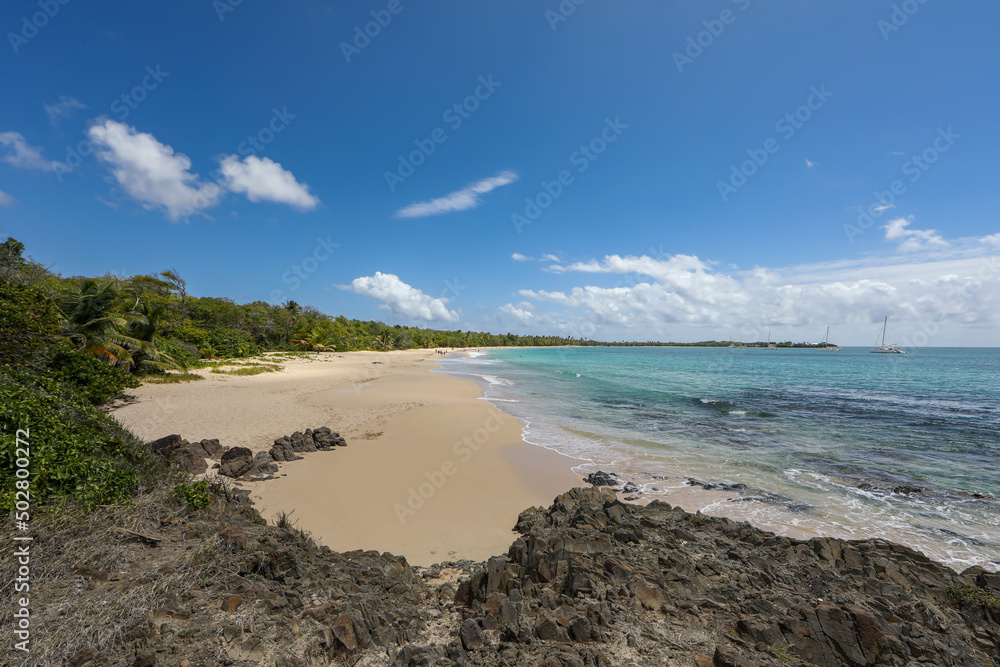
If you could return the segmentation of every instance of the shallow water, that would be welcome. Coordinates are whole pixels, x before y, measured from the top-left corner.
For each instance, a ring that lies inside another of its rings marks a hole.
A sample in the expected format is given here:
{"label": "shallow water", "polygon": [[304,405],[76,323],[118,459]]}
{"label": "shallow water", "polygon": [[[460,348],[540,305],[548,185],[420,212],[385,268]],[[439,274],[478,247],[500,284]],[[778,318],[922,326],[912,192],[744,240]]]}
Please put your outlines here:
{"label": "shallow water", "polygon": [[[450,373],[472,376],[484,384],[486,399],[525,421],[524,439],[589,462],[577,471],[607,470],[636,483],[645,499],[659,498],[689,508],[748,520],[767,529],[794,536],[825,535],[849,538],[881,537],[909,545],[959,570],[975,564],[996,570],[1000,563],[1000,471],[1000,349],[919,349],[904,355],[871,355],[866,348],[848,348],[841,352],[713,348],[557,348],[495,350],[480,356],[447,358],[443,368]],[[705,490],[687,482],[689,477],[705,484],[742,484],[746,488]]]}

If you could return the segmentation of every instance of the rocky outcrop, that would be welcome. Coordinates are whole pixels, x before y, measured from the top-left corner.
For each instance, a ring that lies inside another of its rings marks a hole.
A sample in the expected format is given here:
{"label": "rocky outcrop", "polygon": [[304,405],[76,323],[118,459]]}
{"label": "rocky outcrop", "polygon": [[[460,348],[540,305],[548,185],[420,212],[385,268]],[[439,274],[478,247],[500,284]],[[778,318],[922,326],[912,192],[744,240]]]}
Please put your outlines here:
{"label": "rocky outcrop", "polygon": [[255,468],[253,452],[249,449],[244,447],[232,447],[223,453],[220,463],[219,475],[234,478],[239,478],[245,475]]}
{"label": "rocky outcrop", "polygon": [[[871,666],[1000,667],[1000,575],[975,568],[958,575],[909,549],[883,541],[791,540],[736,522],[690,514],[657,501],[645,507],[621,504],[609,488],[578,488],[558,497],[550,507],[523,511],[509,552],[482,563],[443,563],[426,569],[410,567],[404,558],[372,551],[332,552],[290,525],[270,526],[229,486],[220,486],[207,510],[178,509],[177,500],[149,502],[127,510],[101,509],[75,529],[62,520],[38,528],[35,545],[49,555],[46,584],[37,592],[33,654],[45,658],[34,664],[111,665],[367,665],[641,667],[660,665],[691,667],[866,667]],[[111,536],[80,565],[81,549],[98,529]],[[64,589],[76,587],[72,605],[64,604]],[[101,633],[89,633],[98,613]]]}
{"label": "rocky outcrop", "polygon": [[[646,657],[629,664],[700,664],[736,667],[797,664],[836,667],[924,664],[943,666],[1000,665],[1000,576],[975,569],[959,575],[908,548],[879,540],[851,542],[827,538],[798,541],[763,532],[747,524],[690,514],[657,501],[643,508],[620,503],[611,489],[581,488],[560,496],[548,510],[534,509],[522,513],[517,529],[521,534],[504,557],[493,557],[459,585],[455,601],[483,630],[483,647],[509,647],[520,660],[541,660],[544,654],[538,645],[570,645],[574,661],[552,664],[600,664],[623,643]],[[954,591],[963,586],[977,587],[998,605],[956,606]],[[475,664],[518,664],[484,660]]]}
{"label": "rocky outcrop", "polygon": [[219,459],[218,475],[251,481],[270,479],[279,469],[277,463],[303,459],[298,453],[303,452],[330,451],[337,447],[346,446],[344,438],[327,427],[319,427],[276,439],[270,450],[254,453],[246,447],[223,448],[218,439],[206,439],[192,444],[175,433],[149,443],[152,452],[168,460],[172,466],[190,474],[201,474],[207,471],[208,465],[205,459]]}
{"label": "rocky outcrop", "polygon": [[154,453],[168,460],[170,465],[190,474],[200,474],[206,472],[207,468],[206,458],[218,458],[223,449],[217,440],[203,440],[199,442],[191,443],[176,434],[172,434],[151,442],[149,446]]}

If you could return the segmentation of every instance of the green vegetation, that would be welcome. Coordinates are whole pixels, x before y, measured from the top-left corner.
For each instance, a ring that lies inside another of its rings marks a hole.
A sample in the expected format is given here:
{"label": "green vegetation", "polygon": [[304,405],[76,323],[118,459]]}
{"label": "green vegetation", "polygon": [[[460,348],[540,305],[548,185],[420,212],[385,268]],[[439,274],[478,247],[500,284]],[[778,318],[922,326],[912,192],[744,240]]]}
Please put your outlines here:
{"label": "green vegetation", "polygon": [[193,373],[169,373],[161,375],[148,376],[143,379],[144,383],[161,384],[166,384],[181,383],[204,380],[203,376]]}
{"label": "green vegetation", "polygon": [[211,373],[239,376],[251,376],[266,373],[279,371],[283,368],[278,365],[248,365],[241,367],[227,370],[217,367],[212,369]]}
{"label": "green vegetation", "polygon": [[209,485],[207,481],[200,481],[191,483],[179,483],[173,488],[172,493],[174,496],[186,502],[192,510],[198,510],[206,508],[210,505],[212,495],[209,489]]}
{"label": "green vegetation", "polygon": [[947,592],[949,596],[956,605],[962,607],[983,608],[995,611],[1000,610],[1000,597],[980,587],[971,585],[961,586],[955,586],[947,587]]}

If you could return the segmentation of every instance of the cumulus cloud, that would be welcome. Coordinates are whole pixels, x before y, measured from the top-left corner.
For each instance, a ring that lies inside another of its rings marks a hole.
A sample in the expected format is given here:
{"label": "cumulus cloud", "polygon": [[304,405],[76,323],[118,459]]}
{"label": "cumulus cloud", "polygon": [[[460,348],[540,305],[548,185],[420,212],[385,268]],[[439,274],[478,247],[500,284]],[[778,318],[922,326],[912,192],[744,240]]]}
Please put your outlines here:
{"label": "cumulus cloud", "polygon": [[907,229],[912,220],[911,218],[898,218],[890,221],[884,227],[886,240],[898,243],[901,251],[906,252],[912,252],[929,249],[946,249],[949,245],[936,230],[927,230]]}
{"label": "cumulus cloud", "polygon": [[270,201],[287,204],[306,210],[315,208],[320,201],[308,191],[307,186],[298,182],[292,173],[268,158],[249,156],[241,160],[234,155],[223,156],[220,161],[221,178],[218,183],[207,181],[191,171],[191,160],[184,153],[175,153],[173,148],[160,142],[151,134],[138,132],[135,128],[112,120],[91,126],[87,133],[95,146],[98,158],[111,166],[114,178],[124,191],[148,209],[161,209],[174,221],[197,214],[218,204],[228,191],[245,195],[251,202]]}
{"label": "cumulus cloud", "polygon": [[227,181],[227,188],[231,191],[244,194],[251,202],[268,201],[287,204],[305,210],[315,209],[320,202],[316,197],[309,193],[307,185],[299,183],[291,172],[283,169],[281,165],[267,158],[262,159],[255,156],[248,156],[241,161],[233,154],[223,157],[220,168]]}
{"label": "cumulus cloud", "polygon": [[996,247],[1000,247],[1000,233],[995,234],[983,237],[979,240],[984,244],[990,246]]}
{"label": "cumulus cloud", "polygon": [[512,259],[518,262],[532,261],[532,258],[519,253],[514,252],[511,256]]}
{"label": "cumulus cloud", "polygon": [[173,148],[159,142],[151,134],[137,132],[133,127],[107,119],[104,123],[92,125],[88,133],[97,150],[97,156],[111,166],[113,175],[122,189],[148,209],[162,208],[173,221],[203,209],[216,205],[223,195],[222,189],[215,184],[202,181],[196,174],[190,173],[191,161],[186,155],[174,152]]}
{"label": "cumulus cloud", "polygon": [[522,302],[517,305],[509,303],[498,308],[498,312],[502,315],[512,319],[522,326],[527,326],[535,323],[536,318],[534,312],[535,306],[527,302]]}
{"label": "cumulus cloud", "polygon": [[50,123],[54,127],[58,127],[59,120],[70,117],[73,110],[89,108],[86,105],[71,97],[61,96],[59,102],[51,105],[43,105]]}
{"label": "cumulus cloud", "polygon": [[388,273],[376,272],[374,276],[359,277],[350,284],[337,287],[383,302],[378,308],[409,320],[429,322],[434,321],[451,323],[458,322],[460,318],[458,312],[448,309],[447,305],[449,301],[446,297],[434,298],[402,281],[398,276]]}
{"label": "cumulus cloud", "polygon": [[12,206],[16,200],[10,195],[4,191],[0,190],[0,205],[5,206]]}
{"label": "cumulus cloud", "polygon": [[548,322],[566,335],[585,335],[600,339],[663,339],[672,340],[720,338],[733,330],[745,341],[763,340],[770,328],[782,339],[818,340],[828,324],[840,329],[840,343],[854,331],[857,344],[870,344],[885,314],[894,320],[900,341],[927,345],[931,331],[943,335],[930,344],[976,344],[978,339],[961,340],[962,331],[993,331],[1000,327],[1000,258],[956,252],[946,256],[938,252],[925,258],[909,256],[877,260],[856,260],[786,268],[755,267],[751,270],[730,272],[715,270],[715,264],[691,255],[675,255],[663,258],[610,255],[598,260],[562,265],[563,274],[599,277],[602,284],[582,284],[566,290],[523,289],[519,296],[546,308],[534,311],[508,303],[499,312],[540,333],[539,322]]}
{"label": "cumulus cloud", "polygon": [[518,175],[512,171],[504,171],[496,176],[481,180],[460,190],[430,201],[413,203],[397,212],[395,217],[404,218],[415,218],[431,216],[474,208],[482,203],[481,195],[486,194],[497,188],[518,181]]}
{"label": "cumulus cloud", "polygon": [[45,171],[52,171],[60,163],[53,161],[49,161],[43,157],[39,148],[29,145],[23,135],[18,132],[9,131],[0,133],[0,145],[5,149],[0,159],[5,162],[17,168],[34,169]]}

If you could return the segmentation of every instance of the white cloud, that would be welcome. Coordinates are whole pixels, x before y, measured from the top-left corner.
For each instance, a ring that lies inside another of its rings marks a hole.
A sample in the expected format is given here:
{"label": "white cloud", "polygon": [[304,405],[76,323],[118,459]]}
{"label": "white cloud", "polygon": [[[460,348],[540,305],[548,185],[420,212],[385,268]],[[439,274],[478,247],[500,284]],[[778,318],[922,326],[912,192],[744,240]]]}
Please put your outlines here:
{"label": "white cloud", "polygon": [[0,159],[14,167],[28,169],[36,169],[46,171],[52,171],[59,163],[45,159],[41,154],[41,149],[29,145],[21,133],[10,131],[0,133],[0,145],[8,149]]}
{"label": "white cloud", "polygon": [[480,195],[484,195],[497,188],[518,181],[518,175],[511,171],[504,171],[496,176],[484,179],[462,189],[430,201],[414,203],[398,211],[395,217],[404,218],[412,218],[433,216],[450,212],[466,210],[479,206],[482,202]]}
{"label": "white cloud", "polygon": [[4,191],[0,190],[0,205],[5,206],[12,206],[16,200],[10,195]]}
{"label": "white cloud", "polygon": [[523,326],[527,326],[535,323],[535,316],[533,312],[527,308],[509,303],[498,308],[498,312],[503,315],[513,319],[519,324]]}
{"label": "white cloud", "polygon": [[562,261],[558,257],[552,254],[544,254],[541,258],[542,261],[547,261],[558,262]]}
{"label": "white cloud", "polygon": [[449,300],[445,298],[434,298],[407,284],[394,274],[377,272],[372,276],[358,277],[349,285],[343,285],[338,287],[382,302],[379,308],[387,312],[416,321],[436,321],[454,323],[459,321],[461,315],[447,307]]}
{"label": "white cloud", "polygon": [[89,107],[74,98],[65,96],[60,96],[59,102],[51,105],[45,104],[44,108],[50,123],[57,128],[60,119],[67,118],[71,115],[72,111],[78,109],[85,109]]}
{"label": "white cloud", "polygon": [[133,127],[107,119],[103,124],[94,124],[87,133],[97,148],[97,157],[111,165],[113,175],[121,187],[147,209],[162,208],[171,220],[176,220],[217,204],[223,195],[222,189],[215,184],[202,181],[197,175],[190,172],[191,162],[188,157],[159,142],[150,134],[137,132]]}
{"label": "white cloud", "polygon": [[986,245],[990,245],[996,247],[1000,247],[1000,233],[995,234],[983,237],[979,240]]}
{"label": "white cloud", "polygon": [[808,159],[805,159],[805,163],[807,167],[807,168],[811,168],[817,165],[818,163],[813,162]]}
{"label": "white cloud", "polygon": [[281,165],[267,158],[262,159],[255,156],[248,156],[241,161],[234,155],[228,155],[221,160],[221,170],[227,179],[227,188],[232,191],[245,194],[251,202],[268,201],[287,204],[305,210],[313,210],[321,201],[310,193],[307,185],[299,183],[291,172],[283,169]]}
{"label": "white cloud", "polygon": [[532,258],[519,253],[514,252],[511,256],[512,259],[518,262],[532,261]]}
{"label": "white cloud", "polygon": [[191,160],[182,153],[175,153],[173,147],[160,143],[152,134],[136,132],[136,128],[111,120],[90,127],[88,134],[95,145],[97,157],[112,166],[112,174],[124,191],[148,209],[160,208],[174,221],[197,214],[218,204],[228,191],[244,194],[251,202],[270,201],[287,204],[303,209],[314,209],[320,201],[309,193],[307,186],[298,182],[292,173],[270,159],[248,156],[241,161],[233,154],[220,159],[220,170],[225,177],[221,183],[208,182],[191,171]]}
{"label": "white cloud", "polygon": [[883,204],[874,207],[872,212],[880,213],[890,209],[896,208],[894,204]]}
{"label": "white cloud", "polygon": [[898,218],[890,221],[882,228],[886,230],[885,236],[886,240],[893,241],[899,244],[900,250],[904,252],[913,252],[928,249],[937,248],[941,249],[949,247],[949,243],[944,240],[936,230],[926,230],[906,229],[912,221],[912,217],[908,218]]}
{"label": "white cloud", "polygon": [[661,258],[609,255],[598,261],[578,262],[561,267],[564,273],[603,276],[604,284],[583,284],[567,290],[521,289],[520,296],[547,307],[542,311],[529,311],[522,306],[504,305],[499,312],[540,334],[543,329],[604,340],[683,340],[720,339],[732,332],[744,341],[764,340],[769,328],[779,340],[819,340],[827,325],[834,325],[836,341],[845,344],[871,344],[884,316],[889,314],[898,342],[914,345],[985,344],[1000,326],[1000,257],[983,255],[982,244],[979,249],[936,251],[924,257],[911,255],[782,268],[757,267],[747,271],[726,272],[714,270],[715,264],[687,254]]}

